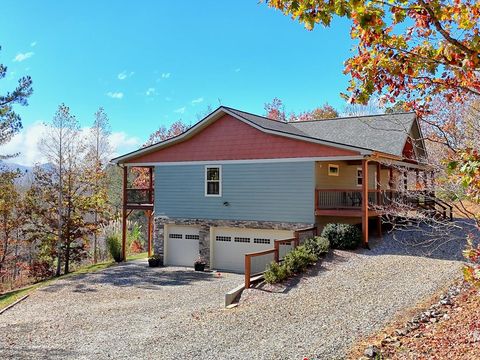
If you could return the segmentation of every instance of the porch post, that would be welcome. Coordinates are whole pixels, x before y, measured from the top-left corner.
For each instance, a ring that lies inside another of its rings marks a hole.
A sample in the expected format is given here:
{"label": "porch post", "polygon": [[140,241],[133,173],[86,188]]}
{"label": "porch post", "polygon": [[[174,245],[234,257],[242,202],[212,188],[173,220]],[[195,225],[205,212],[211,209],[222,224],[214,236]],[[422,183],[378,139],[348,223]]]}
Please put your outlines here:
{"label": "porch post", "polygon": [[[376,194],[377,200],[377,204],[380,208],[376,211],[381,211],[382,201],[383,197],[381,191],[381,163],[377,161],[376,168],[376,188],[377,192]],[[377,236],[382,237],[382,220],[381,213],[379,213],[377,217]]]}
{"label": "porch post", "polygon": [[408,169],[406,168],[404,168],[403,174],[404,180],[403,178],[404,186],[404,190],[407,191],[408,189]]}
{"label": "porch post", "polygon": [[153,196],[153,169],[151,166],[149,169],[149,194],[150,204],[153,204],[154,201]]}
{"label": "porch post", "polygon": [[127,185],[128,171],[128,167],[125,165],[123,168],[123,201],[122,222],[122,257],[123,261],[126,261],[126,250],[127,216]]}
{"label": "porch post", "polygon": [[393,189],[394,185],[393,172],[393,168],[391,167],[389,167],[389,188],[390,190]]}
{"label": "porch post", "polygon": [[377,198],[377,205],[381,205],[381,198],[380,194],[381,186],[381,166],[380,162],[377,162],[376,165],[376,182]]}
{"label": "porch post", "polygon": [[366,248],[368,248],[368,209],[368,160],[364,159],[362,161],[362,173],[363,177],[362,186],[362,211],[361,209],[362,217],[362,227],[363,243]]}

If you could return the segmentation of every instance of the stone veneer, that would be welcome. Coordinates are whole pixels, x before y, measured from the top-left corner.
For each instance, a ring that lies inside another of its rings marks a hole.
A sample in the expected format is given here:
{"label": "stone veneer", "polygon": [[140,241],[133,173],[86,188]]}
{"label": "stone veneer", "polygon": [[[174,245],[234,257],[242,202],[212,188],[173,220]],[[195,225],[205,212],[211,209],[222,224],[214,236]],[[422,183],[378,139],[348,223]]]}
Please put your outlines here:
{"label": "stone veneer", "polygon": [[155,217],[154,224],[154,235],[153,239],[154,245],[154,254],[163,254],[164,250],[164,225],[188,225],[200,227],[199,234],[199,255],[206,259],[209,263],[210,255],[210,227],[231,227],[274,230],[295,230],[315,226],[315,224],[307,223],[291,223],[285,222],[263,221],[228,220],[198,219],[172,218],[160,217]]}

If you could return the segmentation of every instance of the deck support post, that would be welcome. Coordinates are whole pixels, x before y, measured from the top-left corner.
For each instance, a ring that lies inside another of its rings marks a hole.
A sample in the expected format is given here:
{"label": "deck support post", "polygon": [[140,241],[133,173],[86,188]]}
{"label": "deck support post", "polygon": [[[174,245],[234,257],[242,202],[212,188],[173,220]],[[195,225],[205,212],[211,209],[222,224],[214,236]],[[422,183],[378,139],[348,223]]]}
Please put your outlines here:
{"label": "deck support post", "polygon": [[149,167],[149,198],[150,202],[148,203],[152,204],[154,203],[153,194],[153,167]]}
{"label": "deck support post", "polygon": [[392,167],[389,167],[389,188],[391,191],[394,187],[393,169]]}
{"label": "deck support post", "polygon": [[149,258],[152,255],[152,212],[151,210],[147,210],[146,213],[148,223],[147,230],[147,250]]}
{"label": "deck support post", "polygon": [[363,178],[362,183],[362,227],[363,245],[368,249],[368,223],[369,219],[368,214],[369,209],[368,202],[368,160],[363,158],[362,163],[362,174]]}
{"label": "deck support post", "polygon": [[427,181],[428,173],[424,170],[422,173],[422,177],[424,190],[427,190],[428,189],[428,185]]}
{"label": "deck support post", "polygon": [[127,209],[127,187],[128,171],[128,167],[125,165],[123,168],[123,197],[122,220],[122,260],[126,262],[126,246],[127,226],[127,216],[128,218]]}
{"label": "deck support post", "polygon": [[[377,161],[376,166],[376,188],[377,192],[376,193],[377,204],[378,208],[377,211],[382,211],[381,207],[383,204],[383,197],[381,191],[381,163]],[[377,233],[378,237],[382,238],[382,218],[380,214],[377,218]]]}

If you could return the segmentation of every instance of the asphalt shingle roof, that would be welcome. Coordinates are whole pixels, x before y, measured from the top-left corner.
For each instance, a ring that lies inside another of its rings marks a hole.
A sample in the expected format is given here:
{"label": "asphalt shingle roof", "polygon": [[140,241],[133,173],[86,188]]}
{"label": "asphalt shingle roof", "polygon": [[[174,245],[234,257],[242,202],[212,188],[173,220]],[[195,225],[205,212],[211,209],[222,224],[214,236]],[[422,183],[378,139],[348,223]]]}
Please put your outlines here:
{"label": "asphalt shingle roof", "polygon": [[366,116],[348,117],[309,121],[292,122],[288,123],[273,120],[260,116],[227,107],[227,109],[239,116],[263,128],[325,141],[340,144],[401,156],[405,144],[415,119],[415,113],[409,112]]}

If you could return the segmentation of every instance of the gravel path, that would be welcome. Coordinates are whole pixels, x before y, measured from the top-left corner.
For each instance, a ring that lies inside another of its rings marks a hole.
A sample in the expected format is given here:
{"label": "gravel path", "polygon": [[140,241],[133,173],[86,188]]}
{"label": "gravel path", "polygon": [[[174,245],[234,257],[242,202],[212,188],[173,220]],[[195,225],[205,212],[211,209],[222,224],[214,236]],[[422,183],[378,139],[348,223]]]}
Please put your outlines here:
{"label": "gravel path", "polygon": [[[302,359],[306,357],[322,359],[341,359],[356,339],[381,328],[398,312],[429,296],[459,276],[462,243],[450,242],[426,254],[423,246],[407,246],[388,235],[371,249],[352,252],[336,251],[311,270],[308,275],[282,286],[248,290],[243,294],[240,306],[231,310],[222,309],[224,293],[242,282],[242,275],[224,274],[219,278],[209,274],[196,273],[182,268],[148,269],[143,262],[135,262],[107,269],[100,272],[60,281],[35,293],[31,297],[0,316],[0,358],[33,359],[39,358],[62,359],[138,359]],[[410,232],[409,239],[416,237]]]}

